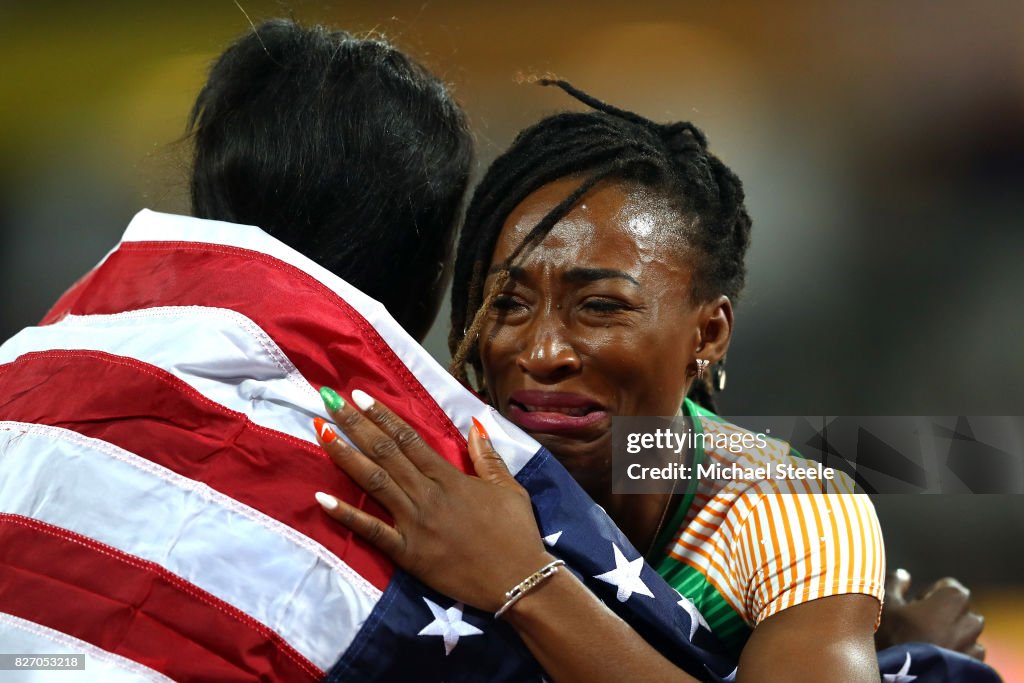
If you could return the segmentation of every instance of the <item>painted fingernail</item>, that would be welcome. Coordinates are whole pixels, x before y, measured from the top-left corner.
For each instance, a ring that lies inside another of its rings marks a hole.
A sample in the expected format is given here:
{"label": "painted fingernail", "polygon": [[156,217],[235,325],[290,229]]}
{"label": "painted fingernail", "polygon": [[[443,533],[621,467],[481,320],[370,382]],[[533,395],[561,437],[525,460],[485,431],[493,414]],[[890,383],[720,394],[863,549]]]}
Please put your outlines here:
{"label": "painted fingernail", "polygon": [[339,394],[329,387],[323,385],[319,392],[325,405],[330,411],[335,412],[339,411],[344,407],[345,403]]}
{"label": "painted fingernail", "polygon": [[326,510],[330,511],[336,509],[338,506],[338,501],[334,496],[321,492],[315,492],[315,498],[320,505]]}
{"label": "painted fingernail", "polygon": [[351,395],[353,401],[360,410],[365,412],[368,409],[374,404],[374,399],[364,392],[358,389],[353,391]]}
{"label": "painted fingernail", "polygon": [[474,426],[482,437],[489,440],[489,436],[483,425],[475,417],[471,417],[472,422]]}
{"label": "painted fingernail", "polygon": [[318,435],[324,444],[330,443],[336,439],[337,435],[333,428],[324,419],[317,417],[314,420],[314,426]]}

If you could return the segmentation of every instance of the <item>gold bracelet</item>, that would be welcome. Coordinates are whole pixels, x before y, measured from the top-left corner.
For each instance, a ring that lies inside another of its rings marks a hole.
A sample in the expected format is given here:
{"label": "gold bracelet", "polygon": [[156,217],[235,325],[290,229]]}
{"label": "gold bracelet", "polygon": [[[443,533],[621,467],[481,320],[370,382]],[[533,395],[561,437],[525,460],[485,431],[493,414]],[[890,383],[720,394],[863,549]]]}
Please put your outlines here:
{"label": "gold bracelet", "polygon": [[504,604],[494,615],[496,619],[501,617],[505,612],[528,592],[548,578],[557,573],[558,569],[565,564],[563,560],[554,560],[536,572],[532,574],[514,587],[505,593],[506,601]]}

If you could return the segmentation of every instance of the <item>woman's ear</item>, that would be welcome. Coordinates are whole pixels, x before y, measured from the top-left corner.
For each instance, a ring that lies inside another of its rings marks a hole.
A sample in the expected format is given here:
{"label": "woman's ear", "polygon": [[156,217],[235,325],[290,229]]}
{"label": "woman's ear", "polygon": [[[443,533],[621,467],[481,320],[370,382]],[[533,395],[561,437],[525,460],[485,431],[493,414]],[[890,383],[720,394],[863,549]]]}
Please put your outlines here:
{"label": "woman's ear", "polygon": [[730,343],[733,325],[733,310],[731,302],[727,296],[722,295],[702,305],[700,333],[701,357],[709,360],[712,365],[724,358]]}

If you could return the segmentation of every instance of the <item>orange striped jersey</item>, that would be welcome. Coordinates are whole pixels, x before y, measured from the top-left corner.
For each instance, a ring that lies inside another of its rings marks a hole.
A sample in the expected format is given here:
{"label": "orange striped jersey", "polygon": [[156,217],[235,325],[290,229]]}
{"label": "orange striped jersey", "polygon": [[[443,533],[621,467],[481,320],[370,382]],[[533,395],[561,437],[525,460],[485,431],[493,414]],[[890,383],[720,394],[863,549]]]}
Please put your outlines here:
{"label": "orange striped jersey", "polygon": [[[844,474],[836,471],[834,480],[825,482],[790,479],[730,480],[696,476],[668,529],[676,530],[659,538],[661,557],[652,563],[659,573],[700,611],[709,628],[734,652],[738,654],[753,628],[765,619],[789,607],[823,597],[844,594],[870,594],[882,602],[885,567],[883,539],[873,506],[866,495],[854,493],[854,483]],[[686,413],[694,417],[695,430],[705,434],[694,446],[693,473],[701,463],[706,471],[714,465],[777,469],[777,465],[806,469],[811,464],[782,440],[761,439],[765,445],[734,453],[722,444],[752,433],[716,417],[687,400]]]}

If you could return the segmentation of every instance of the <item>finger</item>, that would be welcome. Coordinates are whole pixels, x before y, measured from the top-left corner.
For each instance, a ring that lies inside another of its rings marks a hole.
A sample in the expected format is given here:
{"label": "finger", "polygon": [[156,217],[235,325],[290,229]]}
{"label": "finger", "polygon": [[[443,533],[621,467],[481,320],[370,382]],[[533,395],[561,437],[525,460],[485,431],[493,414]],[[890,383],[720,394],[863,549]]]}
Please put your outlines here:
{"label": "finger", "polygon": [[984,626],[984,618],[979,614],[973,612],[969,612],[957,622],[957,639],[955,645],[956,650],[966,653],[975,645],[983,630]]}
{"label": "finger", "polygon": [[504,461],[495,450],[484,427],[477,419],[472,417],[473,426],[470,431],[469,446],[469,453],[477,475],[483,480],[498,484],[502,484],[514,479],[510,473]]}
{"label": "finger", "polygon": [[422,438],[419,433],[410,426],[384,404],[361,390],[354,390],[352,394],[353,401],[361,411],[362,415],[376,426],[385,436],[391,440],[406,457],[421,473],[429,477],[434,477],[449,471],[456,472],[456,468],[434,451]]}
{"label": "finger", "polygon": [[906,599],[906,594],[910,587],[911,583],[911,576],[909,572],[902,568],[898,568],[893,572],[887,574],[885,582],[885,597],[886,601],[896,604],[904,604]]}
{"label": "finger", "polygon": [[922,598],[926,599],[933,597],[941,599],[943,603],[949,605],[956,615],[963,615],[969,610],[971,593],[964,585],[954,578],[950,577],[944,577],[931,585]]}
{"label": "finger", "polygon": [[342,429],[356,447],[368,458],[381,468],[411,496],[423,483],[423,476],[394,440],[382,431],[362,413],[366,410],[360,403],[372,405],[374,400],[359,390],[353,392],[353,399],[355,406],[343,400],[338,394],[328,387],[323,387],[320,392],[329,413],[333,416],[338,427]]}
{"label": "finger", "polygon": [[321,492],[315,492],[315,498],[322,508],[328,515],[377,548],[395,560],[404,547],[404,539],[398,531],[378,518],[347,503],[332,495]]}
{"label": "finger", "polygon": [[979,643],[975,643],[964,653],[980,661],[985,661],[986,651],[984,646]]}
{"label": "finger", "polygon": [[321,418],[314,418],[314,426],[319,442],[334,464],[348,475],[363,489],[382,505],[396,518],[413,511],[414,505],[406,492],[391,477],[389,473],[361,452],[345,443],[328,423]]}

